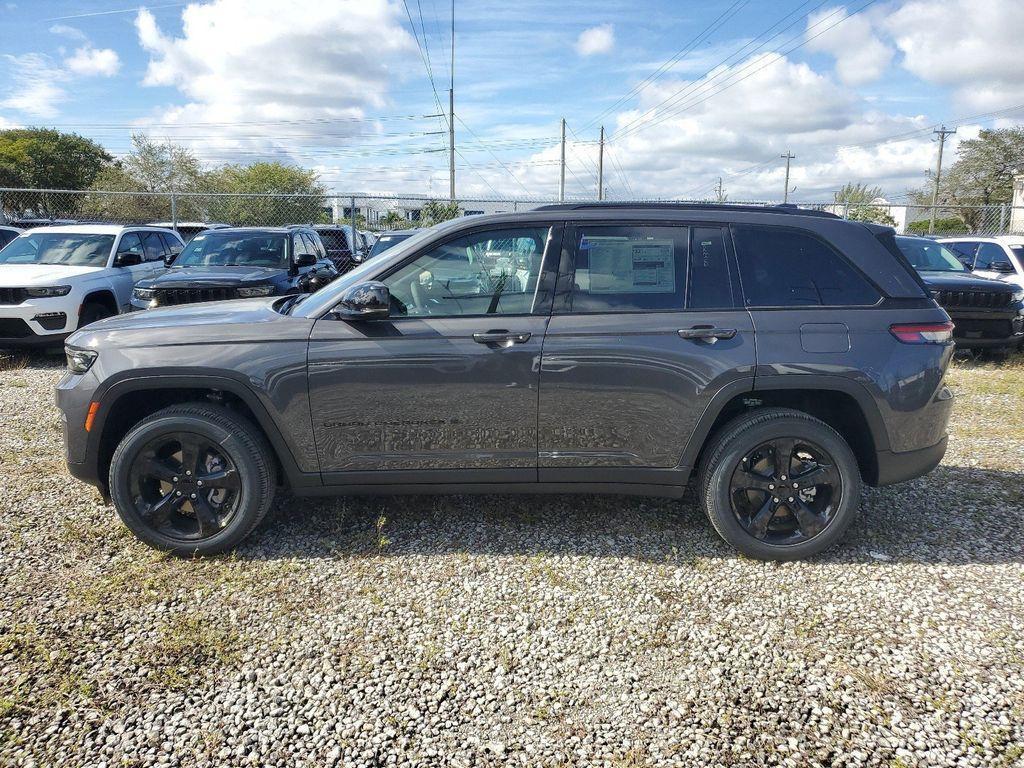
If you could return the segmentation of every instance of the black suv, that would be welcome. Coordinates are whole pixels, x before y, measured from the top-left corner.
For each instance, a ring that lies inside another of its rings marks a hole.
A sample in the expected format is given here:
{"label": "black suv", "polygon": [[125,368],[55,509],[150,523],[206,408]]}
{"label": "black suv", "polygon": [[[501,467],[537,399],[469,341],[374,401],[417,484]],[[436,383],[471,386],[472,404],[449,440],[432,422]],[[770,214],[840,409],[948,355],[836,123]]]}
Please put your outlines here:
{"label": "black suv", "polygon": [[310,295],[162,309],[97,322],[67,340],[69,370],[58,384],[57,400],[66,418],[67,459],[71,472],[109,494],[122,520],[146,543],[180,553],[213,553],[236,546],[265,517],[278,484],[297,495],[483,492],[601,492],[680,497],[694,476],[698,499],[719,534],[748,556],[790,560],[815,554],[838,541],[855,516],[862,484],[883,485],[915,478],[935,468],[945,452],[952,395],[942,380],[953,351],[952,325],[893,241],[893,230],[785,207],[592,204],[553,206],[534,211],[454,220],[413,237]]}
{"label": "black suv", "polygon": [[131,302],[134,309],[147,309],[164,306],[231,299],[263,297],[308,292],[325,286],[339,275],[315,231],[307,227],[282,228],[226,228],[207,230],[195,235],[178,255],[167,261],[170,268],[157,277],[140,281],[134,289]]}
{"label": "black suv", "polygon": [[901,236],[895,238],[897,245],[921,276],[932,295],[950,315],[954,323],[954,337],[957,347],[963,349],[991,349],[1006,351],[1024,342],[1024,313],[1023,309],[1024,289],[1013,284],[972,274],[955,253],[944,245],[928,238]]}

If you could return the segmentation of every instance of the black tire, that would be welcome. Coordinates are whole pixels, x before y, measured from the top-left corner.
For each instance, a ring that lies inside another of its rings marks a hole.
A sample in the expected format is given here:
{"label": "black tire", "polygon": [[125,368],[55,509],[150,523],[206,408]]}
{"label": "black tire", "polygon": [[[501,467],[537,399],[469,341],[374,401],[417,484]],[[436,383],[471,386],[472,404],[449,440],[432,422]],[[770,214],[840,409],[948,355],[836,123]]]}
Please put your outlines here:
{"label": "black tire", "polygon": [[80,329],[99,320],[112,316],[113,314],[107,306],[101,303],[93,302],[88,302],[82,308],[79,318],[78,328]]}
{"label": "black tire", "polygon": [[[232,549],[248,536],[266,516],[272,504],[275,488],[275,467],[271,450],[259,430],[243,417],[223,407],[198,403],[170,406],[151,415],[132,428],[119,444],[112,458],[109,474],[109,486],[115,507],[123,523],[148,545],[180,555],[210,555]],[[147,521],[146,515],[177,491],[180,473],[186,465],[184,449],[159,460],[161,468],[179,466],[173,482],[157,481],[170,492],[153,488],[153,476],[140,477],[144,455],[153,458],[151,446],[173,445],[179,435],[209,447],[195,452],[208,461],[221,461],[220,467],[205,470],[214,474],[202,475],[197,468],[191,487],[185,487],[185,496],[163,524],[156,526]],[[197,477],[227,476],[231,472],[235,489],[223,491],[225,511],[215,505],[213,481],[204,489],[194,488]],[[204,530],[198,509],[186,499],[196,490],[206,512],[215,511],[212,523]],[[186,528],[190,518],[197,531],[184,533],[170,524],[175,521]],[[146,492],[161,499],[153,504],[145,499]]]}
{"label": "black tire", "polygon": [[[741,415],[718,430],[704,454],[699,473],[699,496],[710,522],[721,537],[745,555],[762,560],[794,560],[813,556],[829,548],[841,538],[855,517],[859,506],[861,479],[857,461],[847,442],[827,424],[801,411],[779,408],[760,410]],[[774,444],[787,445],[791,440],[794,446],[785,465],[798,470],[787,478],[786,496],[779,485],[777,468],[770,470],[771,478],[756,471],[751,461],[771,462],[772,451],[763,449]],[[809,467],[837,478],[837,482],[792,491],[788,481],[811,477]],[[741,490],[737,478],[756,477],[755,486],[764,480],[764,487]],[[802,533],[804,520],[814,521],[810,537]],[[826,457],[827,461],[818,465],[814,455]]]}

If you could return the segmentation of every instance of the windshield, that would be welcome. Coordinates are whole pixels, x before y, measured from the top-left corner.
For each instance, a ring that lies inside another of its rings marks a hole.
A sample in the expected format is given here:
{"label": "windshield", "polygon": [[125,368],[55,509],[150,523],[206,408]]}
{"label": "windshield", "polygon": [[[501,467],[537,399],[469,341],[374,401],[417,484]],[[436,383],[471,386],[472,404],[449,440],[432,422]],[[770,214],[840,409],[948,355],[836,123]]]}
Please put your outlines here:
{"label": "windshield", "polygon": [[411,234],[404,234],[382,235],[379,238],[374,244],[369,252],[369,256],[375,256],[400,242],[409,238]]}
{"label": "windshield", "polygon": [[173,267],[222,266],[256,266],[276,268],[288,268],[287,245],[287,234],[247,233],[223,233],[206,231],[193,237],[173,262]]}
{"label": "windshield", "polygon": [[964,272],[969,271],[950,249],[936,242],[922,239],[896,237],[897,244],[913,267],[919,271]]}
{"label": "windshield", "polygon": [[12,241],[0,251],[0,264],[42,264],[72,266],[105,266],[114,241],[114,235],[37,232],[18,237]]}

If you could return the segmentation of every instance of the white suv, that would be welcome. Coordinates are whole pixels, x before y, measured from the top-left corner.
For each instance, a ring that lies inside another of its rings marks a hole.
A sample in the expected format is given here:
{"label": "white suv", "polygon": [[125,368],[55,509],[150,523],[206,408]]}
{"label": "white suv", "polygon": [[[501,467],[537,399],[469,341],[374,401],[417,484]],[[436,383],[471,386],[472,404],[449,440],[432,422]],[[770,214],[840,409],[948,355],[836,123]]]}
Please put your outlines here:
{"label": "white suv", "polygon": [[969,269],[980,276],[998,279],[1024,286],[1024,236],[971,237],[963,236],[951,238],[942,238],[938,240],[954,250]]}
{"label": "white suv", "polygon": [[182,250],[182,241],[174,231],[153,227],[109,225],[68,225],[33,229],[22,233],[0,250],[0,347],[60,344],[67,335],[90,322],[128,310],[134,285],[140,280],[159,275],[166,267],[165,260]]}

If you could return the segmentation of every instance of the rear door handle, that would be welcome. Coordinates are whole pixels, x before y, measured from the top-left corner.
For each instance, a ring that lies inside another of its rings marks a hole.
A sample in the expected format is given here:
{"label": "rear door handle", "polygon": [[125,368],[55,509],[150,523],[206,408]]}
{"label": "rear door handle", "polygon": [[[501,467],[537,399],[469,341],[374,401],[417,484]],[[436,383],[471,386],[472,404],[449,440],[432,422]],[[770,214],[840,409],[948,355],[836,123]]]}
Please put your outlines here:
{"label": "rear door handle", "polygon": [[735,337],[737,333],[737,329],[727,328],[721,328],[709,326],[698,326],[690,329],[682,329],[678,330],[678,335],[684,339],[688,339],[705,341],[712,344],[716,342],[720,339],[731,339]]}
{"label": "rear door handle", "polygon": [[514,344],[521,344],[527,342],[533,335],[529,332],[512,332],[504,330],[497,330],[485,332],[473,333],[473,339],[478,343],[490,345],[510,346]]}

